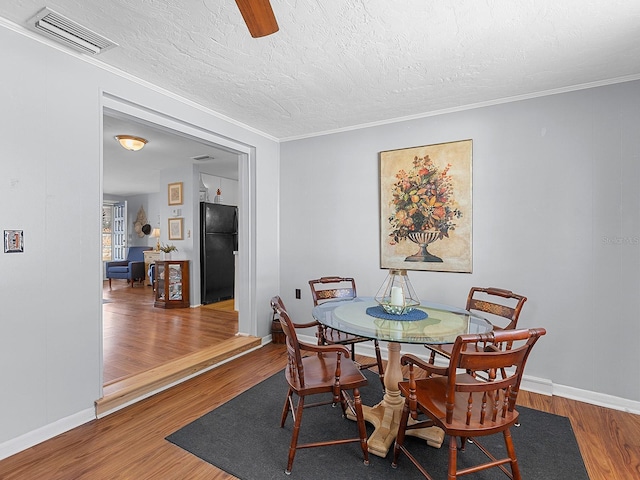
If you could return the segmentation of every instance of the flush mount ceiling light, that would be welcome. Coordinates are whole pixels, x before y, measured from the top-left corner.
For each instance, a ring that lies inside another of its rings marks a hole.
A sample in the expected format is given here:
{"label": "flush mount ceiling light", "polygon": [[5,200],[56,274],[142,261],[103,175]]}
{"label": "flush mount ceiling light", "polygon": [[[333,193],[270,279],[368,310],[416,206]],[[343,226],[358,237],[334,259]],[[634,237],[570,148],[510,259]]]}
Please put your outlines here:
{"label": "flush mount ceiling light", "polygon": [[114,137],[120,144],[124,148],[131,151],[137,151],[142,149],[148,142],[146,139],[139,137],[127,135],[118,135]]}

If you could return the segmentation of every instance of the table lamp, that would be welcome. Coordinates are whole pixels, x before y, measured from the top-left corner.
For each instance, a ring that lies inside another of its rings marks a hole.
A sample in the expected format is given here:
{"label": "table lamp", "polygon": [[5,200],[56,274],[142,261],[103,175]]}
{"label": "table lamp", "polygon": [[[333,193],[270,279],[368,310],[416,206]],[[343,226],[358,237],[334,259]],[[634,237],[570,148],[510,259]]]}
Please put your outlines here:
{"label": "table lamp", "polygon": [[154,250],[159,251],[160,247],[159,236],[160,238],[160,229],[158,228],[154,228],[151,234],[151,237],[153,237],[157,239],[156,249]]}

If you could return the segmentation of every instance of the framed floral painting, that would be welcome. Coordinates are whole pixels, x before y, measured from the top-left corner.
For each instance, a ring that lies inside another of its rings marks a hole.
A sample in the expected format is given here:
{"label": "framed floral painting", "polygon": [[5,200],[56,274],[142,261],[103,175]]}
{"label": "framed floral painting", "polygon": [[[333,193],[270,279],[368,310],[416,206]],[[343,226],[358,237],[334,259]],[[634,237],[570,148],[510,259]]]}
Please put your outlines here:
{"label": "framed floral painting", "polygon": [[449,272],[472,273],[472,139],[453,142],[380,152],[381,268],[394,268]]}

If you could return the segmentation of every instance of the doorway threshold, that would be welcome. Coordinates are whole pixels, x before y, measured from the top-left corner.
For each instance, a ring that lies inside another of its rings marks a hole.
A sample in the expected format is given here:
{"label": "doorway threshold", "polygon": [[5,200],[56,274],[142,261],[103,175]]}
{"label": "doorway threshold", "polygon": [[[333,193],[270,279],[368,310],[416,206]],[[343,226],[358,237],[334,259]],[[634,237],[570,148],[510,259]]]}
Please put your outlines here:
{"label": "doorway threshold", "polygon": [[170,361],[146,371],[118,379],[104,386],[103,391],[103,397],[95,402],[96,415],[97,419],[168,388],[214,367],[235,357],[249,352],[261,347],[261,338],[249,336],[237,335],[236,336],[211,346]]}

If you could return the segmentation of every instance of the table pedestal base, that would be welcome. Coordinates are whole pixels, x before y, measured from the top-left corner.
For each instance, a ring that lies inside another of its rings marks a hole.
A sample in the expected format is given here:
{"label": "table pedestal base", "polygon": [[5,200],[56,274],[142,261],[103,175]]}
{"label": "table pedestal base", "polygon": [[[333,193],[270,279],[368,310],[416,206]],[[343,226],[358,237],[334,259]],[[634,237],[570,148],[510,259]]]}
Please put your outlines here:
{"label": "table pedestal base", "polygon": [[[374,426],[374,431],[368,440],[368,449],[370,453],[385,458],[397,435],[398,427],[405,401],[398,388],[398,382],[403,381],[400,363],[400,343],[393,342],[388,345],[389,354],[385,376],[385,394],[382,401],[373,407],[363,406],[363,412],[365,420]],[[429,446],[440,448],[444,439],[444,432],[436,426],[407,431],[407,435],[415,436],[426,440]],[[354,419],[350,414],[348,418]]]}
{"label": "table pedestal base", "polygon": [[[363,411],[365,420],[374,426],[374,431],[368,440],[368,451],[372,454],[382,457],[386,457],[396,438],[403,405],[398,408],[386,405],[384,400],[374,407],[363,406]],[[444,439],[444,431],[435,426],[426,428],[411,430],[406,431],[406,435],[410,435],[424,439],[428,445],[436,448],[440,448]],[[413,423],[410,418],[409,424]]]}

